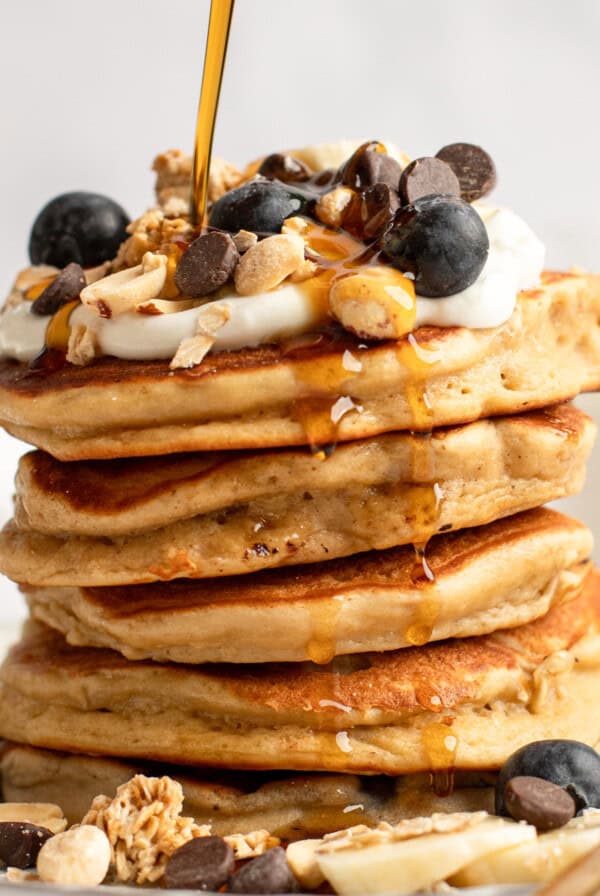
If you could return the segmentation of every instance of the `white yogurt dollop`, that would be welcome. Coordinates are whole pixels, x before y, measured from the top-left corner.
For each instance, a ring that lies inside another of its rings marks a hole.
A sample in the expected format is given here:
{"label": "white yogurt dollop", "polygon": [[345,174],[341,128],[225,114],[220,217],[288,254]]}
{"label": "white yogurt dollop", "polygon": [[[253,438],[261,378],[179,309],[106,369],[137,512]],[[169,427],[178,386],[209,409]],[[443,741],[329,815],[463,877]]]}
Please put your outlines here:
{"label": "white yogurt dollop", "polygon": [[537,286],[544,265],[545,247],[525,222],[511,210],[500,208],[477,208],[485,223],[490,243],[488,259],[481,273],[475,282],[462,292],[443,298],[417,297],[417,326],[429,325],[443,327],[461,326],[476,329],[500,326],[510,318],[515,307],[518,291]]}
{"label": "white yogurt dollop", "polygon": [[[416,326],[487,328],[499,326],[509,319],[515,307],[518,291],[538,285],[546,249],[524,221],[509,209],[481,207],[477,209],[486,225],[490,244],[488,259],[478,279],[464,291],[448,297],[434,299],[417,296]],[[228,307],[230,318],[217,333],[211,351],[237,350],[308,332],[323,323],[318,309],[304,288],[290,283],[272,292],[245,297],[233,293],[209,304]],[[208,306],[162,315],[145,315],[135,312],[127,312],[109,319],[100,318],[94,310],[82,305],[72,313],[70,324],[89,326],[101,353],[128,360],[169,359],[173,357],[181,341],[195,334],[199,312]],[[30,361],[42,351],[49,318],[31,314],[29,301],[4,310],[0,318],[0,355],[24,362]]]}

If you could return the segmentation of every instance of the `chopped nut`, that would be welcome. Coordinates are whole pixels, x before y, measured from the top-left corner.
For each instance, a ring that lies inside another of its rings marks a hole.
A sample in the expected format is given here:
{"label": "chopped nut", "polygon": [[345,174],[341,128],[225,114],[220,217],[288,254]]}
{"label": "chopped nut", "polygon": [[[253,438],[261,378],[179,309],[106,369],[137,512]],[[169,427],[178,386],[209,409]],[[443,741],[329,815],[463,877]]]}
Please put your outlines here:
{"label": "chopped nut", "polygon": [[69,363],[78,366],[85,366],[90,363],[96,356],[96,344],[93,332],[87,326],[79,324],[72,328],[69,337],[67,354],[66,358]]}
{"label": "chopped nut", "polygon": [[356,410],[358,413],[362,413],[364,409],[361,405],[357,405],[350,396],[341,396],[333,405],[330,412],[330,416],[333,423],[337,425],[342,418],[345,415],[352,410]]}
{"label": "chopped nut", "polygon": [[88,268],[84,270],[84,273],[87,285],[89,285],[107,276],[111,272],[112,266],[111,261],[106,261],[101,264],[93,268]]}
{"label": "chopped nut", "polygon": [[192,337],[182,340],[175,355],[169,365],[171,369],[189,368],[200,364],[214,344],[217,331],[227,323],[231,315],[229,308],[223,305],[215,305],[211,304],[202,309],[198,316],[196,334]]}
{"label": "chopped nut", "polygon": [[364,339],[396,339],[410,332],[414,326],[416,314],[416,306],[414,284],[393,268],[373,266],[334,280],[329,293],[330,310],[345,328]]}
{"label": "chopped nut", "polygon": [[127,227],[130,237],[121,244],[112,268],[116,271],[139,265],[146,252],[152,252],[169,255],[168,250],[178,242],[188,242],[194,238],[194,233],[190,220],[184,215],[170,219],[161,208],[155,208],[149,210]]}
{"label": "chopped nut", "polygon": [[212,203],[216,202],[221,196],[241,183],[243,175],[236,166],[223,160],[215,157],[211,162],[208,184],[208,200]]}
{"label": "chopped nut", "polygon": [[290,281],[294,283],[300,283],[314,276],[318,270],[318,265],[309,259],[305,259],[295,271],[290,276]]}
{"label": "chopped nut", "polygon": [[112,861],[115,867],[117,876],[121,882],[154,883],[163,876],[168,857],[191,838],[210,835],[210,826],[196,824],[192,818],[180,816],[183,805],[183,792],[181,786],[170,777],[152,778],[141,775],[137,775],[118,788],[114,799],[104,796],[97,796],[81,824],[94,824],[105,832],[110,844]]}
{"label": "chopped nut", "polygon": [[[180,150],[172,149],[160,155],[154,160],[153,169],[157,174],[155,187],[157,199],[165,214],[177,209],[176,200],[185,204],[186,213],[191,200],[193,158]],[[218,158],[212,158],[208,183],[208,200],[212,203],[241,182],[242,174],[234,165]]]}
{"label": "chopped nut", "polygon": [[310,225],[308,220],[299,216],[295,216],[285,220],[280,231],[284,234],[294,234],[302,236],[306,233]]}
{"label": "chopped nut", "polygon": [[67,826],[67,821],[61,808],[57,805],[49,803],[7,803],[0,803],[0,822],[24,822],[47,828],[54,833],[59,833],[65,830]]}
{"label": "chopped nut", "polygon": [[160,204],[163,212],[166,218],[182,218],[189,214],[190,210],[190,202],[188,197],[184,198],[176,193],[172,194],[170,187],[161,193],[161,200]]}
{"label": "chopped nut", "polygon": [[343,186],[339,186],[320,197],[315,207],[315,213],[318,219],[326,225],[333,228],[338,228],[342,226],[344,211],[352,200],[354,196],[354,191],[347,187]]}
{"label": "chopped nut", "polygon": [[58,274],[61,269],[51,266],[42,264],[40,265],[29,266],[20,271],[17,276],[14,285],[16,289],[23,293],[27,292],[30,288]]}
{"label": "chopped nut", "polygon": [[6,870],[6,880],[12,883],[20,883],[35,882],[40,880],[39,875],[35,872],[14,867],[8,867]]}
{"label": "chopped nut", "polygon": [[241,230],[232,237],[237,249],[240,254],[244,253],[258,242],[258,238],[255,233],[245,230]]}
{"label": "chopped nut", "polygon": [[262,854],[268,850],[280,844],[280,839],[272,835],[267,831],[262,829],[245,834],[234,834],[225,836],[223,839],[233,848],[235,857],[238,860],[256,857]]}
{"label": "chopped nut", "polygon": [[241,295],[252,295],[273,289],[304,264],[304,240],[294,233],[283,233],[268,237],[249,249],[242,257],[235,272],[235,284],[237,292]]}
{"label": "chopped nut", "polygon": [[158,297],[165,285],[168,260],[166,255],[148,252],[143,256],[141,264],[110,275],[84,288],[80,295],[82,303],[96,311],[100,316],[109,318],[130,310],[138,304]]}
{"label": "chopped nut", "polygon": [[111,856],[111,848],[105,833],[96,826],[90,825],[82,825],[59,834],[46,841],[39,853],[37,861],[37,869],[40,879],[45,882],[68,885],[77,885],[85,887],[99,885],[104,880],[110,864]]}

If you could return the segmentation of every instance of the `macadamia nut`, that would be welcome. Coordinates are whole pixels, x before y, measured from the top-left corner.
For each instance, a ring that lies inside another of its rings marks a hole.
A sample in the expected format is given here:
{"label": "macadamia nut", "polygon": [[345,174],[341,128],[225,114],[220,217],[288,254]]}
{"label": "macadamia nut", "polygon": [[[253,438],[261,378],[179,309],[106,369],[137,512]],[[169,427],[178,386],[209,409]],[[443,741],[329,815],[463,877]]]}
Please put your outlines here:
{"label": "macadamia nut", "polygon": [[109,867],[111,856],[110,845],[106,834],[94,825],[82,825],[56,835],[46,842],[40,851],[37,863],[37,869],[40,879],[45,882],[67,885],[90,886],[99,885],[104,879]]}

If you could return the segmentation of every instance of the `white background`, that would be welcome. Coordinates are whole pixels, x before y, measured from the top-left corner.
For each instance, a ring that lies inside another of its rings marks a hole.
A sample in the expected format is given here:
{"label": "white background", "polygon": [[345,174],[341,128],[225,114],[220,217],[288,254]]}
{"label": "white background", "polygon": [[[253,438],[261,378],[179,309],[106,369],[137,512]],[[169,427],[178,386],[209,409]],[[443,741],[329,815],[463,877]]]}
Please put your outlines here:
{"label": "white background", "polygon": [[[481,143],[494,155],[499,171],[498,200],[518,210],[547,243],[550,267],[578,265],[600,270],[600,0],[453,0],[237,0],[216,139],[216,153],[239,163],[276,149],[342,137],[391,138],[412,156],[434,153],[445,143],[463,140]],[[170,146],[191,150],[209,3],[205,0],[0,0],[0,290],[6,291],[16,270],[25,264],[29,227],[42,204],[63,190],[86,189],[108,193],[136,216],[151,202],[153,155]],[[561,506],[586,520],[600,536],[598,452],[591,464],[585,494]],[[23,447],[0,435],[0,515],[8,518],[15,463]],[[0,585],[0,620],[23,611],[13,585]],[[583,405],[600,419],[600,398],[584,398]]]}

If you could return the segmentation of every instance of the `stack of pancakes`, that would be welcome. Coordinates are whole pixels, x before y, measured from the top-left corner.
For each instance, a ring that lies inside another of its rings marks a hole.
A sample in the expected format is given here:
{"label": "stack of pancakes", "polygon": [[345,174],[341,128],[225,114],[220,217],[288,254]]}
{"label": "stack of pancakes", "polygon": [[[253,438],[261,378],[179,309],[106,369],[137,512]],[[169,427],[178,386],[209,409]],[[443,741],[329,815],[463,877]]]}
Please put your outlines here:
{"label": "stack of pancakes", "polygon": [[543,737],[573,738],[594,745],[600,740],[600,579],[591,569],[592,536],[583,524],[539,505],[579,490],[595,432],[591,419],[563,400],[600,385],[600,278],[576,273],[545,275],[541,288],[522,293],[509,323],[489,330],[423,328],[397,343],[363,345],[349,334],[322,335],[299,344],[212,354],[194,369],[169,371],[167,362],[96,361],[87,367],[27,365],[0,361],[0,416],[3,427],[40,448],[22,457],[17,475],[15,516],[0,535],[0,567],[22,587],[32,616],[0,671],[0,735],[10,741],[1,759],[6,799],[58,801],[78,821],[97,792],[110,792],[137,769],[168,771],[184,783],[189,811],[219,834],[263,828],[290,839],[348,826],[446,809],[490,807],[490,776],[518,746]]}

